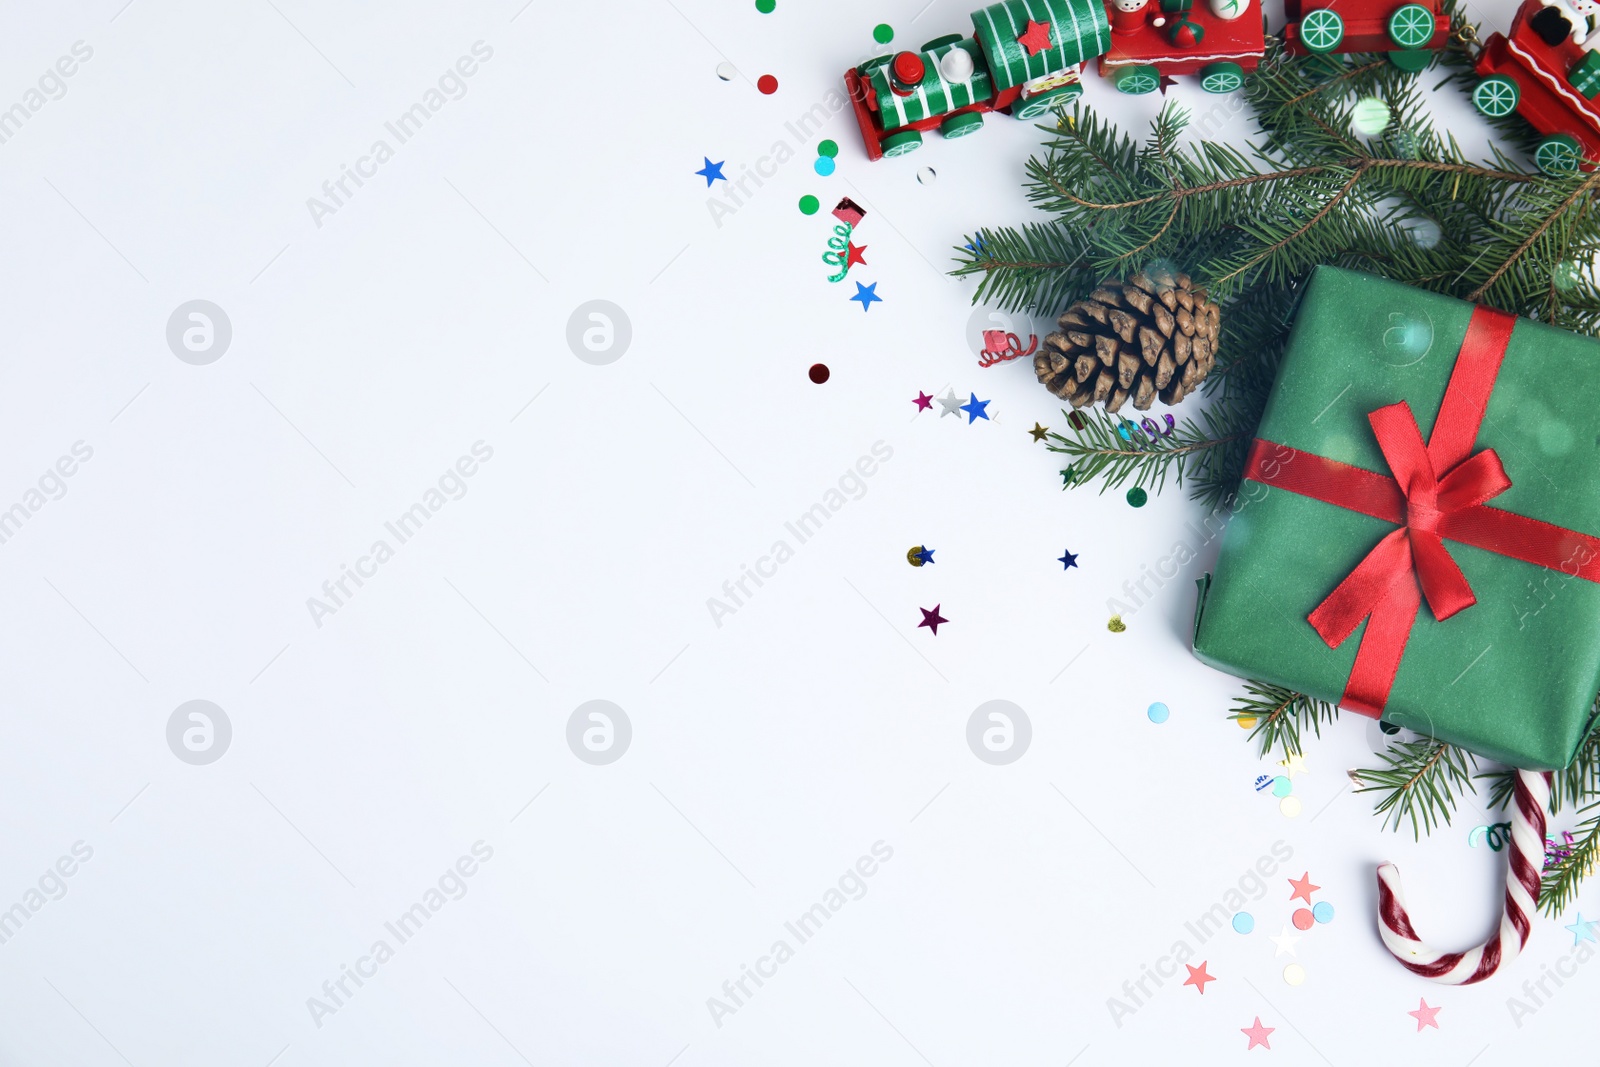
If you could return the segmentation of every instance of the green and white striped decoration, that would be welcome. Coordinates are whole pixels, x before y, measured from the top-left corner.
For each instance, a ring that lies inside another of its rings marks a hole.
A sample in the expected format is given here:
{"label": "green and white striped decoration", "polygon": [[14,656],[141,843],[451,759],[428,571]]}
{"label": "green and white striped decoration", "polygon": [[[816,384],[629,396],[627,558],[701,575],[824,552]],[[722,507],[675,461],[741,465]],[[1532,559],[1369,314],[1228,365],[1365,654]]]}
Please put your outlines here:
{"label": "green and white striped decoration", "polygon": [[[888,64],[881,65],[870,74],[870,83],[876,95],[885,131],[894,130],[925,118],[947,114],[993,96],[993,87],[976,42],[969,38],[919,53],[925,65],[927,77],[909,96],[898,96],[890,88]],[[944,78],[938,60],[956,48],[967,51],[974,61],[974,73],[968,82],[951,82]]]}
{"label": "green and white striped decoration", "polygon": [[1576,91],[1586,98],[1593,99],[1600,91],[1600,54],[1592,51],[1585,53],[1583,58],[1572,67],[1568,77],[1570,83]]}
{"label": "green and white striped decoration", "polygon": [[[1110,27],[1102,0],[1002,0],[973,13],[973,24],[996,89],[1002,91],[1062,70],[1107,51],[1110,46]],[[1052,47],[1030,56],[1017,39],[1025,31],[1030,20],[1049,24]]]}

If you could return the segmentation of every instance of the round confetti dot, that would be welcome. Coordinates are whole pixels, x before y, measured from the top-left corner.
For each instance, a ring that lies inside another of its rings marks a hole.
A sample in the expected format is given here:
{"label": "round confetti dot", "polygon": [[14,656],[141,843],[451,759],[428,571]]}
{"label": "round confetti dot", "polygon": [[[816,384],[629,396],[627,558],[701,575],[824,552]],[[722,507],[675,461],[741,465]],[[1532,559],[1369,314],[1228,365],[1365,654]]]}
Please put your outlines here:
{"label": "round confetti dot", "polygon": [[1312,909],[1312,914],[1316,922],[1321,923],[1327,923],[1331,921],[1334,916],[1334,907],[1329,903],[1325,901],[1314,905]]}
{"label": "round confetti dot", "polygon": [[924,565],[922,554],[925,546],[917,545],[909,549],[907,553],[907,559],[910,564],[915,567],[920,567]]}
{"label": "round confetti dot", "polygon": [[1126,495],[1126,499],[1130,506],[1137,508],[1144,506],[1148,499],[1148,494],[1143,488],[1136,487],[1129,490]]}
{"label": "round confetti dot", "polygon": [[932,167],[923,167],[917,172],[916,177],[918,183],[926,186],[934,183],[937,179],[937,171]]}
{"label": "round confetti dot", "polygon": [[1364,97],[1356,102],[1352,109],[1350,121],[1352,127],[1356,132],[1371,137],[1379,135],[1388,127],[1391,117],[1390,107],[1377,97]]}
{"label": "round confetti dot", "polygon": [[813,164],[815,172],[820,176],[826,177],[832,175],[836,168],[835,160],[831,157],[827,156],[819,156]]}
{"label": "round confetti dot", "polygon": [[1285,966],[1283,973],[1283,978],[1286,983],[1292,986],[1298,986],[1304,983],[1306,976],[1305,968],[1296,962]]}
{"label": "round confetti dot", "polygon": [[1254,927],[1254,918],[1249,912],[1238,912],[1232,918],[1232,925],[1234,930],[1241,934],[1248,934],[1252,932]]}
{"label": "round confetti dot", "polygon": [[1292,916],[1292,923],[1298,929],[1303,931],[1311,928],[1314,922],[1314,917],[1312,911],[1308,909],[1302,908],[1296,910]]}
{"label": "round confetti dot", "polygon": [[778,80],[773,76],[768,73],[759,77],[756,84],[759,91],[764,94],[770,95],[776,92],[778,88]]}
{"label": "round confetti dot", "polygon": [[725,82],[731,82],[737,75],[737,70],[731,63],[723,62],[718,65],[716,69],[716,74],[719,79]]}
{"label": "round confetti dot", "polygon": [[1161,724],[1168,720],[1170,713],[1169,708],[1163,703],[1157,702],[1151,704],[1147,710],[1147,716],[1152,723]]}
{"label": "round confetti dot", "polygon": [[1116,633],[1120,633],[1125,631],[1127,627],[1119,615],[1113,615],[1107,623],[1107,629],[1112,632]]}
{"label": "round confetti dot", "polygon": [[1292,783],[1290,779],[1285,776],[1280,776],[1273,777],[1272,784],[1272,792],[1274,796],[1282,798],[1287,797],[1292,793]]}
{"label": "round confetti dot", "polygon": [[755,5],[759,12],[765,14],[770,14],[775,10],[776,4],[775,0],[756,0]]}
{"label": "round confetti dot", "polygon": [[838,143],[831,139],[826,139],[820,142],[817,149],[820,156],[832,158],[837,156],[839,149]]}
{"label": "round confetti dot", "polygon": [[828,381],[830,376],[830,369],[824,364],[818,363],[813,365],[809,368],[808,375],[812,382],[818,384],[822,384]]}
{"label": "round confetti dot", "polygon": [[882,23],[874,27],[873,34],[874,41],[880,44],[886,44],[892,41],[894,34],[893,28],[888,23]]}
{"label": "round confetti dot", "polygon": [[1084,428],[1086,424],[1086,419],[1079,412],[1073,411],[1069,417],[1069,424],[1076,430],[1080,430]]}
{"label": "round confetti dot", "polygon": [[820,202],[815,196],[807,194],[801,197],[798,203],[799,210],[804,214],[809,215],[815,214],[819,210]]}
{"label": "round confetti dot", "polygon": [[1303,805],[1299,798],[1291,795],[1282,798],[1279,805],[1281,814],[1288,818],[1296,818],[1301,814]]}
{"label": "round confetti dot", "polygon": [[1251,729],[1255,727],[1257,720],[1255,716],[1243,716],[1236,720],[1239,727],[1243,729]]}

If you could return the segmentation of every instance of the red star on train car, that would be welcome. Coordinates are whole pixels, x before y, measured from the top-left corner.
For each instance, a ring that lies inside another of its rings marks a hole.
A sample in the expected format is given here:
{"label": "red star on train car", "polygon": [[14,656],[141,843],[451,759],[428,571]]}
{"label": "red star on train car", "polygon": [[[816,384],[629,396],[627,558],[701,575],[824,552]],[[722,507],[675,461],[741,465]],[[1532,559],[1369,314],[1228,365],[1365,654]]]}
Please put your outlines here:
{"label": "red star on train car", "polygon": [[1052,47],[1049,24],[1035,21],[1030,19],[1024,32],[1017,37],[1017,41],[1024,47],[1030,57]]}

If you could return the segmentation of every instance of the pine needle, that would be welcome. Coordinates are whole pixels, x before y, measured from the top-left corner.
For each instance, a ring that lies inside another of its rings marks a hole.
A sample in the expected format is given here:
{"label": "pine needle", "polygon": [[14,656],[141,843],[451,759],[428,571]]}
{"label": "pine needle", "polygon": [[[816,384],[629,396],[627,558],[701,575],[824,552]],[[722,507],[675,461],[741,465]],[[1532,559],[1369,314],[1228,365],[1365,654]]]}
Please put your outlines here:
{"label": "pine needle", "polygon": [[1417,839],[1437,826],[1450,823],[1460,797],[1473,792],[1472,775],[1477,766],[1475,756],[1461,748],[1430,738],[1423,738],[1413,741],[1393,743],[1379,756],[1385,766],[1349,772],[1359,792],[1375,792],[1381,795],[1374,812],[1383,815],[1384,827],[1397,830],[1403,822],[1409,822]]}
{"label": "pine needle", "polygon": [[1246,694],[1235,698],[1229,717],[1232,721],[1255,720],[1248,739],[1258,743],[1260,756],[1266,757],[1276,750],[1283,758],[1303,754],[1302,735],[1308,729],[1320,739],[1322,723],[1335,721],[1339,713],[1336,706],[1274,684],[1253,680],[1246,683]]}

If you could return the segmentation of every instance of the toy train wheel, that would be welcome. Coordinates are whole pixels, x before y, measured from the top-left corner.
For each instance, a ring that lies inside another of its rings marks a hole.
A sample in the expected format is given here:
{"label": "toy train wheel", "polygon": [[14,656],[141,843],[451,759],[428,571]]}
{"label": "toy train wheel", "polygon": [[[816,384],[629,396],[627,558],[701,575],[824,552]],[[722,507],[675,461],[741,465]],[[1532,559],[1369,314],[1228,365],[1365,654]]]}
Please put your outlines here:
{"label": "toy train wheel", "polygon": [[939,127],[941,134],[946,138],[955,138],[964,136],[980,131],[983,125],[983,114],[979,112],[965,112],[947,117]]}
{"label": "toy train wheel", "polygon": [[893,157],[907,154],[921,147],[923,139],[921,133],[915,130],[904,130],[885,136],[881,141],[882,152],[885,157]]}
{"label": "toy train wheel", "polygon": [[1431,41],[1435,31],[1435,21],[1431,12],[1421,4],[1407,3],[1396,9],[1388,20],[1386,28],[1389,38],[1401,49],[1420,49]]}
{"label": "toy train wheel", "polygon": [[1480,80],[1472,89],[1472,100],[1475,107],[1483,114],[1490,117],[1504,117],[1514,112],[1520,100],[1520,89],[1516,81],[1506,75],[1491,75]]}
{"label": "toy train wheel", "polygon": [[1122,93],[1133,95],[1142,95],[1156,90],[1160,83],[1159,73],[1154,66],[1144,65],[1118,67],[1113,77],[1115,88]]}
{"label": "toy train wheel", "polygon": [[1536,148],[1534,156],[1535,163],[1543,173],[1553,177],[1564,177],[1577,172],[1582,151],[1581,146],[1577,139],[1567,134],[1558,134],[1542,139]]}
{"label": "toy train wheel", "polygon": [[1391,64],[1401,70],[1411,73],[1418,73],[1427,68],[1433,61],[1435,53],[1425,49],[1416,50],[1397,50],[1386,53],[1387,58]]}
{"label": "toy train wheel", "polygon": [[1304,46],[1312,53],[1323,54],[1334,51],[1343,40],[1345,31],[1343,20],[1336,12],[1326,8],[1320,8],[1306,13],[1299,25],[1299,36]]}
{"label": "toy train wheel", "polygon": [[1200,70],[1201,86],[1208,93],[1226,93],[1235,91],[1242,87],[1245,73],[1239,64],[1231,62],[1217,62],[1206,66]]}
{"label": "toy train wheel", "polygon": [[1074,84],[1063,86],[1028,98],[1018,103],[1013,110],[1013,117],[1024,120],[1036,118],[1078,97],[1082,92],[1081,85]]}

